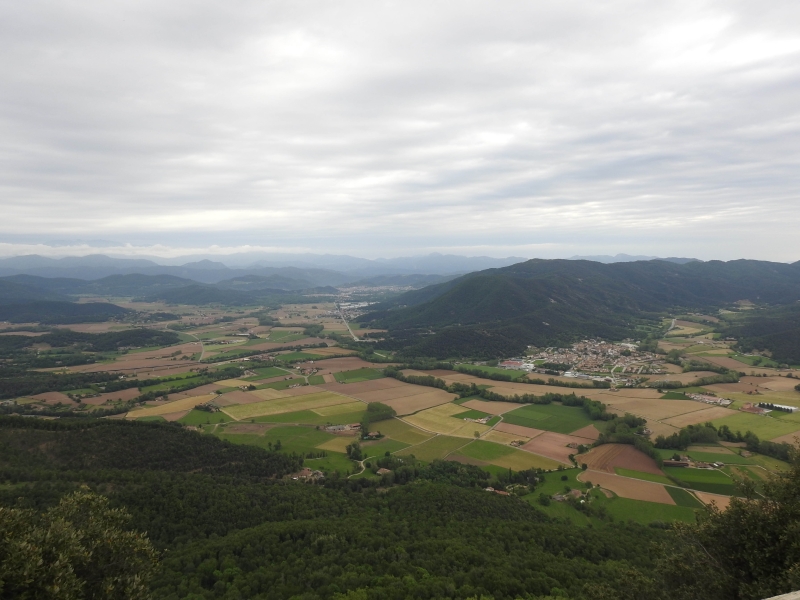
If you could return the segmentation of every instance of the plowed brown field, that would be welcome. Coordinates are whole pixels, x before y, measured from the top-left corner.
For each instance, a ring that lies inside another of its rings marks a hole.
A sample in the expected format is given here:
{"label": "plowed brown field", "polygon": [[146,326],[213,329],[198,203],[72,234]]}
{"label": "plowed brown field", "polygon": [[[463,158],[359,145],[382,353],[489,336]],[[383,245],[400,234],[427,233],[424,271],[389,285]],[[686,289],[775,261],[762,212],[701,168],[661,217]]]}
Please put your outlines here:
{"label": "plowed brown field", "polygon": [[577,437],[585,438],[593,441],[599,438],[600,434],[599,430],[593,425],[589,425],[571,433],[570,435]]}
{"label": "plowed brown field", "polygon": [[630,445],[624,444],[605,444],[591,449],[589,452],[578,457],[578,462],[587,464],[589,468],[595,471],[602,471],[613,474],[615,473],[615,467],[629,469],[657,475],[665,474],[659,469],[654,460]]}
{"label": "plowed brown field", "polygon": [[570,443],[581,444],[586,444],[587,439],[551,432],[544,432],[522,446],[524,450],[559,461],[566,464],[570,464],[569,455],[577,453],[576,449],[566,446]]}
{"label": "plowed brown field", "polygon": [[578,475],[578,479],[584,482],[589,481],[594,484],[598,484],[624,498],[653,502],[670,505],[676,504],[663,485],[646,481],[632,479],[598,471],[588,470]]}

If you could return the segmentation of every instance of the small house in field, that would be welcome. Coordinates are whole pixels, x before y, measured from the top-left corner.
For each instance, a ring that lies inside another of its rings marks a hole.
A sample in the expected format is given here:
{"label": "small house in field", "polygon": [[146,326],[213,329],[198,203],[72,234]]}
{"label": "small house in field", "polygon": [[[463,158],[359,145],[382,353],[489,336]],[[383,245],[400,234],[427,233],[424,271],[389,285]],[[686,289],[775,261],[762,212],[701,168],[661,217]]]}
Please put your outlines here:
{"label": "small house in field", "polygon": [[392,472],[391,470],[384,468],[380,468],[377,470],[377,474],[380,475],[384,475]]}

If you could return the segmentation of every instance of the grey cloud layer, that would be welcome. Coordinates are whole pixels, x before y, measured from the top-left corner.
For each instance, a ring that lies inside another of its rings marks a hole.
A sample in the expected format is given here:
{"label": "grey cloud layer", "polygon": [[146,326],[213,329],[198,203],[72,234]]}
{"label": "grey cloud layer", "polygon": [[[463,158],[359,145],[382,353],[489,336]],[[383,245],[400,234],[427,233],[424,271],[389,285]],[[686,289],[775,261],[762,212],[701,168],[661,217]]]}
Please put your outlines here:
{"label": "grey cloud layer", "polygon": [[91,236],[133,241],[203,245],[195,236],[213,236],[215,243],[408,254],[412,249],[503,248],[571,254],[584,250],[729,258],[745,256],[797,261],[800,249],[792,240],[798,221],[800,94],[800,9],[796,2],[772,2],[765,8],[750,2],[247,2],[34,2],[6,3],[0,25],[0,198],[4,211],[0,234],[13,243],[15,235]]}

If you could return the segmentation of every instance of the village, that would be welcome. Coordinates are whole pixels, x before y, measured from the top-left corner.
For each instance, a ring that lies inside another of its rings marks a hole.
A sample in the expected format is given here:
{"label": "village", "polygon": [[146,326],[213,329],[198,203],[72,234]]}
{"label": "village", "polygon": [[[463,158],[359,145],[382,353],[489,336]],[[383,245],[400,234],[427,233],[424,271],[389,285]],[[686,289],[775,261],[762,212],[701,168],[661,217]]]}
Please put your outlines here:
{"label": "village", "polygon": [[516,357],[500,362],[497,367],[514,370],[524,370],[532,373],[555,374],[570,378],[598,380],[623,383],[640,376],[665,373],[663,355],[639,350],[638,345],[632,341],[615,343],[599,340],[584,340],[574,344],[569,349],[552,347],[540,349],[529,347],[529,353],[524,357]]}

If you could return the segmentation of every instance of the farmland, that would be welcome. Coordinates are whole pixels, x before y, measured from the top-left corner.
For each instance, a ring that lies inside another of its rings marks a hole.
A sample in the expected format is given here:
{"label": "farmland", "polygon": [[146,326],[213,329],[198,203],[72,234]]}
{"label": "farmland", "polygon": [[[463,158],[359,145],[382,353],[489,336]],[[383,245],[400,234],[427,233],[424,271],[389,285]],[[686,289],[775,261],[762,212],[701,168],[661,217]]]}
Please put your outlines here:
{"label": "farmland", "polygon": [[489,430],[488,426],[465,421],[454,417],[455,414],[459,414],[464,411],[460,406],[449,402],[403,418],[405,421],[421,429],[435,433],[452,435],[458,437],[474,437],[475,432],[481,434]]}
{"label": "farmland", "polygon": [[352,399],[341,395],[322,391],[303,396],[278,398],[250,404],[225,407],[224,412],[237,420],[259,417],[287,412],[293,412],[303,410],[313,410],[340,404],[350,404]]}
{"label": "farmland", "polygon": [[554,403],[547,405],[527,405],[502,415],[505,423],[567,434],[593,423],[580,408],[564,406]]}
{"label": "farmland", "polygon": [[451,453],[459,449],[469,443],[469,440],[462,438],[438,435],[417,445],[411,446],[396,453],[401,456],[407,456],[414,455],[417,459],[429,462],[438,459],[442,459]]}

